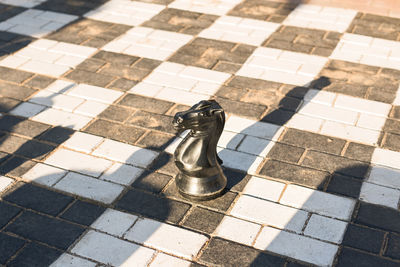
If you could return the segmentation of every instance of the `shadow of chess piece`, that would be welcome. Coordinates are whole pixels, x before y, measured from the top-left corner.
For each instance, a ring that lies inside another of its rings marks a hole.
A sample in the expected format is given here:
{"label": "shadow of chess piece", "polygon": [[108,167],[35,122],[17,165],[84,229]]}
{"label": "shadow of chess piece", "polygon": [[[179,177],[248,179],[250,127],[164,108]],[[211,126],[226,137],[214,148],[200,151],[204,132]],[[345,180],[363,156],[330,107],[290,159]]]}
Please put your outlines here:
{"label": "shadow of chess piece", "polygon": [[189,129],[190,131],[178,146],[174,154],[176,166],[179,170],[176,180],[177,187],[181,195],[192,200],[206,200],[218,197],[221,194],[227,183],[227,179],[224,174],[221,168],[222,160],[218,157],[216,149],[218,141],[223,130],[225,122],[225,113],[221,106],[214,100],[203,100],[196,104],[186,111],[176,113],[173,122],[175,129],[183,131]]}

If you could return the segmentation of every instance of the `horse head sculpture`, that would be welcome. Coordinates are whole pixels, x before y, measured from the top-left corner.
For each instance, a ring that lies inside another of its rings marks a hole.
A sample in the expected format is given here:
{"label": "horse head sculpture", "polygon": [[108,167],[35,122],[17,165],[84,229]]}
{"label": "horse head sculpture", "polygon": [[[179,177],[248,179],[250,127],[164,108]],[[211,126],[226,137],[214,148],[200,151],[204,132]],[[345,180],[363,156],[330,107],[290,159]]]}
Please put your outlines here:
{"label": "horse head sculpture", "polygon": [[221,106],[214,100],[203,100],[196,104],[186,111],[176,113],[173,122],[175,129],[180,130],[191,130],[178,146],[174,154],[175,159],[175,163],[179,170],[176,180],[177,187],[181,195],[187,198],[195,200],[205,200],[215,198],[222,192],[226,185],[227,180],[221,168],[222,160],[218,157],[216,149],[218,141],[223,130],[225,122],[225,113]]}

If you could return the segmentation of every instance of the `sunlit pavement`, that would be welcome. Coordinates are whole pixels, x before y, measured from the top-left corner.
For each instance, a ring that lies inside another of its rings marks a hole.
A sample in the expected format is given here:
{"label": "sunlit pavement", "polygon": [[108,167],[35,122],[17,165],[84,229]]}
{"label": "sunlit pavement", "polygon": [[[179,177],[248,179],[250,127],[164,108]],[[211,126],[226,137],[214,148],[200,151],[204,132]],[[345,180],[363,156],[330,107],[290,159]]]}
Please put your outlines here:
{"label": "sunlit pavement", "polygon": [[[400,12],[395,2],[373,0],[355,4],[336,0],[281,1],[247,0],[149,0],[139,1],[117,0],[0,0],[0,266],[299,266],[400,266]],[[217,148],[229,184],[223,195],[215,200],[199,202],[188,201],[178,194],[174,180],[177,173],[172,154],[184,136],[172,127],[172,116],[203,99],[215,99],[225,109],[227,120]]]}

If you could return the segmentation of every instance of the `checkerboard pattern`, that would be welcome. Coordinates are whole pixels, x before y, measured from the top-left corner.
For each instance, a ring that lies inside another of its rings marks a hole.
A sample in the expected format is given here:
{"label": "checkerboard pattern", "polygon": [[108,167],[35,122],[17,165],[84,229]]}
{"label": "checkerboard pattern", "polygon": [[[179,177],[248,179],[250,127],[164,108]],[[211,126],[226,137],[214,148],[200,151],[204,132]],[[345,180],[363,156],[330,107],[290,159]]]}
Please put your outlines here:
{"label": "checkerboard pattern", "polygon": [[[173,266],[205,265],[250,266],[400,266],[400,39],[399,18],[383,17],[347,9],[259,0],[156,0],[152,1],[106,0],[86,1],[32,0],[0,1],[0,265],[77,266]],[[177,134],[171,125],[173,115],[204,99],[216,99],[227,113],[226,125],[218,144],[218,152],[228,179],[227,189],[221,197],[211,201],[193,202],[179,196],[174,181],[177,172],[171,155],[187,132]]]}

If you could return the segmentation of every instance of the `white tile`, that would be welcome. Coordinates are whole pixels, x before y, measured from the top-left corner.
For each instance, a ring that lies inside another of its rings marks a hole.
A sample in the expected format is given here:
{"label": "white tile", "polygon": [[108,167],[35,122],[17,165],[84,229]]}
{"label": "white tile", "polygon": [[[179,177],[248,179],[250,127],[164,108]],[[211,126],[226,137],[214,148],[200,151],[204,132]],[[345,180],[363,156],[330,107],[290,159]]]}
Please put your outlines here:
{"label": "white tile", "polygon": [[187,267],[191,266],[191,262],[186,261],[179,258],[173,257],[169,255],[163,253],[159,253],[151,263],[149,266],[153,267],[160,266],[158,267],[170,266],[183,267]]}
{"label": "white tile", "polygon": [[52,267],[62,267],[71,266],[90,267],[95,267],[97,264],[93,262],[68,254],[64,253],[54,262],[49,266]]}
{"label": "white tile", "polygon": [[93,231],[89,231],[74,247],[71,252],[96,261],[106,264],[110,264],[114,266],[146,266],[150,261],[154,253],[152,249],[147,248],[113,237],[109,235]]}
{"label": "white tile", "polygon": [[25,63],[31,59],[23,57],[11,55],[6,57],[0,61],[0,66],[11,68],[17,68],[24,64]]}
{"label": "white tile", "polygon": [[74,113],[81,114],[85,116],[94,117],[95,117],[106,109],[107,109],[109,105],[107,104],[102,103],[88,100],[89,101],[86,101],[74,110]]}
{"label": "white tile", "polygon": [[391,109],[391,105],[385,103],[354,97],[338,94],[338,96],[335,102],[334,106],[337,107],[364,113],[373,115],[386,117],[389,113]]}
{"label": "white tile", "polygon": [[118,163],[114,163],[112,167],[105,172],[100,178],[100,179],[105,180],[124,185],[129,185],[133,183],[143,172],[143,169],[128,165]]}
{"label": "white tile", "polygon": [[107,209],[95,222],[91,224],[92,228],[120,237],[134,224],[138,217],[134,215],[126,213],[111,209]]}
{"label": "white tile", "polygon": [[295,234],[268,227],[264,227],[261,233],[257,239],[255,245],[256,248],[272,252],[310,263],[320,266],[331,266],[338,249],[338,246]]}
{"label": "white tile", "polygon": [[302,130],[314,132],[319,132],[323,124],[324,120],[322,119],[311,117],[296,113],[290,119],[285,125],[287,127]]}
{"label": "white tile", "polygon": [[398,189],[400,190],[400,170],[396,169],[393,169],[381,166],[370,166],[371,170],[367,180],[368,180],[368,182],[377,184]]}
{"label": "white tile", "polygon": [[120,24],[124,24],[132,26],[136,26],[141,24],[160,12],[165,8],[165,6],[156,4],[138,2],[126,1],[112,0],[99,7],[98,8],[88,12],[84,16],[91,19],[103,21]]}
{"label": "white tile", "polygon": [[370,115],[362,113],[361,113],[357,122],[356,126],[363,128],[372,129],[372,130],[381,131],[386,121],[386,117],[382,117],[378,116]]}
{"label": "white tile", "polygon": [[371,159],[371,163],[380,165],[392,168],[399,169],[400,169],[400,152],[393,151],[380,148],[375,148],[374,152]]}
{"label": "white tile", "polygon": [[358,116],[357,112],[341,109],[336,108],[327,106],[323,104],[311,103],[306,103],[300,108],[299,113],[307,116],[314,117],[326,120],[338,122],[353,125],[356,123]]}
{"label": "white tile", "polygon": [[35,116],[46,108],[45,106],[35,104],[27,102],[24,102],[22,103],[12,110],[11,109],[10,114],[29,118]]}
{"label": "white tile", "polygon": [[4,190],[10,185],[14,182],[14,180],[10,178],[4,176],[0,176],[0,192],[2,192]]}
{"label": "white tile", "polygon": [[76,84],[72,82],[68,81],[60,80],[56,80],[56,81],[50,84],[46,89],[48,91],[49,91],[61,94],[65,93],[69,90],[76,86]]}
{"label": "white tile", "polygon": [[259,177],[253,176],[249,181],[243,190],[244,194],[272,201],[277,202],[285,186],[285,184],[278,182]]}
{"label": "white tile", "polygon": [[[242,220],[232,217],[228,216],[224,216],[223,220],[221,222],[217,228],[214,233],[217,236],[237,242],[242,244],[251,245],[255,238],[261,227],[260,225]],[[237,230],[240,229],[240,231]]]}
{"label": "white tile", "polygon": [[187,10],[189,11],[203,13],[217,15],[224,15],[235,6],[240,3],[240,0],[200,0],[194,1],[180,0],[176,0],[170,4],[169,3],[169,8],[173,8]]}
{"label": "white tile", "polygon": [[340,244],[342,240],[347,227],[347,223],[342,221],[336,220],[331,218],[325,217],[319,215],[313,214],[308,222],[306,227],[304,231],[304,234],[312,237],[326,241],[332,242],[338,244]]}
{"label": "white tile", "polygon": [[246,136],[239,146],[237,150],[243,152],[251,154],[258,156],[265,157],[274,144],[275,143],[269,140],[251,136]]}
{"label": "white tile", "polygon": [[200,81],[213,82],[211,83],[223,84],[231,75],[232,74],[217,71],[200,68],[198,67],[188,66],[186,67],[185,67],[183,71],[179,73],[179,76],[191,78]]}
{"label": "white tile", "polygon": [[172,75],[166,73],[158,72],[154,72],[148,76],[144,81],[144,82],[162,86],[174,88],[179,89],[186,91],[190,91],[196,84],[198,81],[195,79],[187,77]]}
{"label": "white tile", "polygon": [[61,13],[57,12],[49,11],[45,11],[44,13],[40,14],[40,18],[42,19],[46,19],[50,21],[54,21],[68,23],[78,18],[78,16]]}
{"label": "white tile", "polygon": [[124,163],[130,164],[141,167],[146,167],[157,157],[158,153],[151,150],[146,149],[123,143],[107,139],[93,152],[93,155],[104,157],[108,159],[115,160]]}
{"label": "white tile", "polygon": [[271,202],[252,197],[250,196],[242,195],[236,203],[231,211],[231,215],[240,218],[254,222],[262,224],[270,225],[278,228],[291,230],[300,233],[307,219],[308,213],[304,211],[292,208]]}
{"label": "white tile", "polygon": [[158,92],[155,98],[156,98],[168,101],[191,106],[197,103],[202,100],[210,98],[209,97],[209,95],[207,95],[191,92],[186,92],[186,91],[167,87]]}
{"label": "white tile", "polygon": [[288,185],[280,201],[280,203],[297,208],[300,208],[308,211],[317,213],[323,215],[345,220],[349,220],[353,211],[355,203],[354,199],[347,198],[311,189],[295,185]]}
{"label": "white tile", "polygon": [[51,166],[40,163],[38,163],[21,177],[21,178],[41,184],[49,186],[52,186],[57,182],[63,177],[66,175],[67,171]]}
{"label": "white tile", "polygon": [[[189,259],[195,257],[201,248],[208,239],[206,236],[197,233],[178,227],[148,219],[140,220],[129,230],[125,236],[126,239],[131,240],[138,243],[147,245],[171,254]],[[172,235],[174,238],[170,239]]]}
{"label": "white tile", "polygon": [[52,76],[55,77],[59,77],[70,69],[68,66],[59,65],[36,60],[31,60],[24,64],[19,67],[19,69],[35,73]]}
{"label": "white tile", "polygon": [[55,93],[50,91],[45,90],[41,90],[35,95],[29,99],[29,102],[55,108],[56,109],[60,109],[66,111],[72,112],[74,109],[84,102],[84,100],[79,98]]}
{"label": "white tile", "polygon": [[328,106],[331,106],[335,100],[338,94],[331,92],[324,91],[313,89],[311,89],[307,91],[307,92],[303,99],[304,99],[305,102],[309,102],[321,104],[324,104]]}
{"label": "white tile", "polygon": [[144,96],[151,97],[155,97],[163,88],[164,87],[160,85],[156,85],[143,82],[140,82],[129,90],[128,92],[130,93],[137,94]]}
{"label": "white tile", "polygon": [[397,209],[399,204],[400,196],[400,190],[395,189],[382,186],[365,182],[364,182],[361,188],[359,199],[366,202],[385,206]]}
{"label": "white tile", "polygon": [[104,138],[90,134],[79,132],[75,132],[67,141],[63,143],[63,147],[64,146],[71,149],[83,152],[90,153],[94,148],[95,147],[102,142]]}
{"label": "white tile", "polygon": [[74,129],[78,130],[82,128],[89,123],[93,119],[88,117],[76,114],[70,113],[65,111],[49,108],[32,117],[32,120],[48,124],[55,126],[60,126]]}
{"label": "white tile", "polygon": [[104,203],[111,204],[119,195],[123,191],[124,187],[118,185],[79,174],[70,172],[55,185],[54,188],[70,193]]}
{"label": "white tile", "polygon": [[93,53],[97,51],[97,49],[92,47],[85,46],[62,42],[58,42],[55,46],[52,47],[47,51],[59,53],[66,55],[69,55],[83,58],[84,59],[90,57]]}
{"label": "white tile", "polygon": [[0,0],[0,3],[6,4],[14,6],[20,6],[28,8],[31,8],[41,3],[47,1],[45,0]]}
{"label": "white tile", "polygon": [[227,131],[224,130],[222,133],[218,142],[218,146],[220,147],[227,148],[234,150],[236,149],[238,145],[244,137],[244,135]]}
{"label": "white tile", "polygon": [[354,126],[336,122],[326,121],[322,126],[320,133],[326,135],[327,135],[344,139],[348,139],[348,140],[371,145],[377,145],[380,135],[380,131],[373,130]]}
{"label": "white tile", "polygon": [[32,47],[43,50],[47,50],[52,47],[56,45],[58,42],[53,40],[45,39],[39,39],[29,44],[28,47]]}
{"label": "white tile", "polygon": [[103,88],[101,87],[84,84],[80,84],[70,90],[65,94],[69,95],[74,96],[82,98],[89,100],[92,100],[108,104],[111,104],[123,94],[122,92],[110,89]]}
{"label": "white tile", "polygon": [[108,160],[103,159],[77,152],[65,149],[58,149],[46,159],[44,163],[65,169],[78,172],[85,174],[94,176],[98,177],[100,174],[111,166],[112,162]]}
{"label": "white tile", "polygon": [[241,170],[248,173],[253,174],[255,174],[258,167],[261,163],[263,159],[263,158],[245,153],[240,152],[227,149],[217,149],[218,155],[223,161],[223,166],[230,168]]}
{"label": "white tile", "polygon": [[281,127],[277,125],[269,123],[261,122],[248,119],[242,118],[235,116],[231,116],[227,121],[224,129],[229,131],[248,135],[271,140],[276,140],[276,135]]}
{"label": "white tile", "polygon": [[41,61],[50,63],[54,63],[57,59],[61,58],[63,55],[59,53],[54,53],[34,47],[35,46],[28,46],[18,51],[18,55],[19,57],[23,57],[29,59]]}

